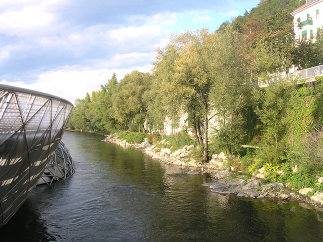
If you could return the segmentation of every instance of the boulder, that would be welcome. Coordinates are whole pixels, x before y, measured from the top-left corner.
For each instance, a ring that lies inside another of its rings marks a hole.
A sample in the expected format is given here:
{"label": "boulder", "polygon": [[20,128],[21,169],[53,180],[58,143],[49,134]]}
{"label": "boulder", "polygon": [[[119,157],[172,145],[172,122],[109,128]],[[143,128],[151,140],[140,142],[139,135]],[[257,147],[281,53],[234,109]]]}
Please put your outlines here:
{"label": "boulder", "polygon": [[250,180],[243,188],[247,190],[250,189],[258,189],[260,186],[261,185],[259,181],[255,180]]}
{"label": "boulder", "polygon": [[323,192],[316,192],[311,198],[311,200],[321,205],[323,205]]}
{"label": "boulder", "polygon": [[302,188],[304,189],[300,189],[299,192],[299,193],[303,195],[307,195],[308,193],[313,192],[313,189],[311,188]]}
{"label": "boulder", "polygon": [[226,155],[222,152],[218,155],[218,159],[226,160],[227,159]]}
{"label": "boulder", "polygon": [[171,154],[171,150],[166,148],[162,148],[160,153],[161,153],[162,156],[169,155]]}
{"label": "boulder", "polygon": [[194,149],[194,145],[189,145],[191,146],[186,146],[186,150],[189,151],[190,151]]}
{"label": "boulder", "polygon": [[264,188],[282,188],[285,186],[281,183],[270,183],[265,185],[261,186]]}
{"label": "boulder", "polygon": [[212,154],[212,159],[218,159],[218,154]]}
{"label": "boulder", "polygon": [[254,176],[257,178],[264,180],[266,177],[267,176],[263,173],[258,173]]}
{"label": "boulder", "polygon": [[236,179],[229,180],[228,183],[230,186],[242,186],[246,184],[246,180],[238,178],[234,178]]}
{"label": "boulder", "polygon": [[223,168],[224,164],[223,162],[219,161],[215,161],[214,163],[217,167],[222,168]]}

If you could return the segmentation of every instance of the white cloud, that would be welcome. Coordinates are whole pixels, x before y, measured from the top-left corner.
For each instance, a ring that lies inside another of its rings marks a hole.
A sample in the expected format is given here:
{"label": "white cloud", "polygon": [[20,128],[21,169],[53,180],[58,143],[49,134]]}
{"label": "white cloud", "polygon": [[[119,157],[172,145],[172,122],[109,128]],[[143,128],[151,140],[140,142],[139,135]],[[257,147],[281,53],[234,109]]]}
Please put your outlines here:
{"label": "white cloud", "polygon": [[50,25],[54,19],[54,15],[50,13],[45,11],[39,7],[27,7],[16,11],[8,10],[0,14],[0,32],[5,33],[20,35],[22,33],[26,33],[26,31],[36,31]]}
{"label": "white cloud", "polygon": [[5,80],[0,81],[1,84],[4,84],[34,90],[54,95],[68,100],[73,103],[79,98],[84,98],[86,93],[99,90],[101,85],[106,83],[108,79],[112,77],[113,73],[116,73],[118,80],[121,80],[125,75],[131,73],[134,69],[138,70],[142,72],[148,72],[151,68],[150,64],[145,66],[139,66],[135,69],[131,68],[127,69],[104,69],[106,68],[98,69],[85,68],[71,67],[67,67],[64,69],[55,71],[51,71],[39,74],[35,82],[29,83],[25,83],[20,81],[16,82],[9,82]]}
{"label": "white cloud", "polygon": [[139,42],[143,42],[143,40],[155,40],[159,38],[160,37],[164,36],[164,31],[161,27],[156,25],[151,26],[147,26],[143,25],[145,26],[138,26],[140,27],[132,26],[126,27],[124,28],[116,29],[109,31],[109,36],[114,42],[114,44],[119,45],[128,46],[131,44],[137,44],[139,40]]}

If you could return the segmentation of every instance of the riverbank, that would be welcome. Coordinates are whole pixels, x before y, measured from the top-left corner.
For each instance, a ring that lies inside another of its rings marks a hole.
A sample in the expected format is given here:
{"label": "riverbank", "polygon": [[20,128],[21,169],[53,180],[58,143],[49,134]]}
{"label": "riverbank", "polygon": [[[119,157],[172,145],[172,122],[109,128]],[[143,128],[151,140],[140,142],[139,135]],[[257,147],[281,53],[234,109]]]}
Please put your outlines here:
{"label": "riverbank", "polygon": [[306,188],[296,191],[287,186],[289,184],[276,183],[276,182],[265,184],[262,171],[255,172],[252,177],[246,175],[232,167],[227,167],[227,157],[222,153],[212,156],[210,162],[204,164],[189,157],[190,152],[194,149],[194,145],[186,146],[173,152],[169,149],[165,148],[159,148],[152,145],[146,140],[140,144],[132,144],[120,139],[115,135],[106,135],[104,141],[116,144],[125,148],[132,148],[141,150],[145,154],[165,164],[191,168],[198,171],[198,172],[210,174],[215,182],[203,184],[210,188],[212,192],[224,195],[229,194],[234,194],[240,197],[259,199],[295,200],[311,204],[319,208],[323,208],[323,192],[317,192],[311,196],[307,195],[313,191],[309,188]]}

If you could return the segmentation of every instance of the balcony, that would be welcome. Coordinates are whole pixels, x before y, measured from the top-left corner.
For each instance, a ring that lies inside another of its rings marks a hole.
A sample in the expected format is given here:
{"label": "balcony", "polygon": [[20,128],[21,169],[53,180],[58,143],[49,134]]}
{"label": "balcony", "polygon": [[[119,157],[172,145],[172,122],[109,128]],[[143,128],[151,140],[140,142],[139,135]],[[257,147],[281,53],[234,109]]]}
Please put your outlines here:
{"label": "balcony", "polygon": [[313,20],[312,19],[308,19],[300,23],[301,27],[308,25],[313,25]]}

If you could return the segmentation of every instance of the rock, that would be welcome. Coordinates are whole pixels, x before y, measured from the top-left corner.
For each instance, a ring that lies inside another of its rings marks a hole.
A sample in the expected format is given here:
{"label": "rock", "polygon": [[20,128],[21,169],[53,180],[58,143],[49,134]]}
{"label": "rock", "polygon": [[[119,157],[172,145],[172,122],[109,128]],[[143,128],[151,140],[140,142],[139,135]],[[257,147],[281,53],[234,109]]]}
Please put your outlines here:
{"label": "rock", "polygon": [[218,154],[212,154],[212,159],[218,159]]}
{"label": "rock", "polygon": [[220,161],[218,161],[214,162],[215,165],[220,168],[223,168],[224,164],[224,163]]}
{"label": "rock", "polygon": [[257,170],[257,172],[252,173],[256,175],[253,175],[257,178],[261,179],[265,179],[266,177],[266,172],[264,167],[262,167],[262,168]]}
{"label": "rock", "polygon": [[180,153],[179,157],[181,158],[185,158],[188,154],[185,152],[181,152],[183,153]]}
{"label": "rock", "polygon": [[189,175],[198,175],[201,173],[199,172],[194,171],[190,171],[186,173]]}
{"label": "rock", "polygon": [[[149,142],[144,141],[143,144],[142,142],[140,146],[144,148],[147,148],[151,146]],[[147,138],[146,137],[146,139],[147,139]]]}
{"label": "rock", "polygon": [[265,167],[263,167],[259,169],[258,172],[261,173],[266,173]]}
{"label": "rock", "polygon": [[232,166],[230,166],[230,171],[234,171],[233,172],[237,170],[237,168]]}
{"label": "rock", "polygon": [[175,157],[179,157],[182,152],[182,150],[180,149],[178,150],[177,150],[171,154],[171,156],[177,158]]}
{"label": "rock", "polygon": [[194,149],[194,145],[189,145],[191,146],[187,146],[186,149],[188,151],[190,151]]}
{"label": "rock", "polygon": [[286,200],[290,198],[290,195],[286,194],[280,194],[279,196],[282,200]]}
{"label": "rock", "polygon": [[246,184],[246,181],[242,179],[238,178],[234,179],[233,179],[228,182],[229,185],[232,186],[241,186]]}
{"label": "rock", "polygon": [[321,205],[323,205],[323,192],[316,192],[311,198],[311,200]]}
{"label": "rock", "polygon": [[242,188],[247,190],[252,189],[257,189],[259,188],[261,184],[260,185],[259,181],[255,180],[251,180]]}
{"label": "rock", "polygon": [[267,176],[263,173],[258,173],[255,175],[256,178],[263,179],[263,181],[266,177]]}
{"label": "rock", "polygon": [[166,148],[162,148],[160,153],[161,153],[162,156],[169,155],[171,154],[171,150]]}
{"label": "rock", "polygon": [[318,178],[318,183],[321,183],[319,184],[323,183],[323,177],[319,177],[321,178]]}
{"label": "rock", "polygon": [[223,152],[222,152],[218,155],[218,159],[226,160],[227,158]]}
{"label": "rock", "polygon": [[261,186],[264,188],[282,188],[285,186],[281,183],[270,183],[265,185]]}
{"label": "rock", "polygon": [[304,189],[300,189],[299,192],[299,193],[303,195],[307,195],[308,193],[313,192],[313,189],[311,188],[302,188]]}

